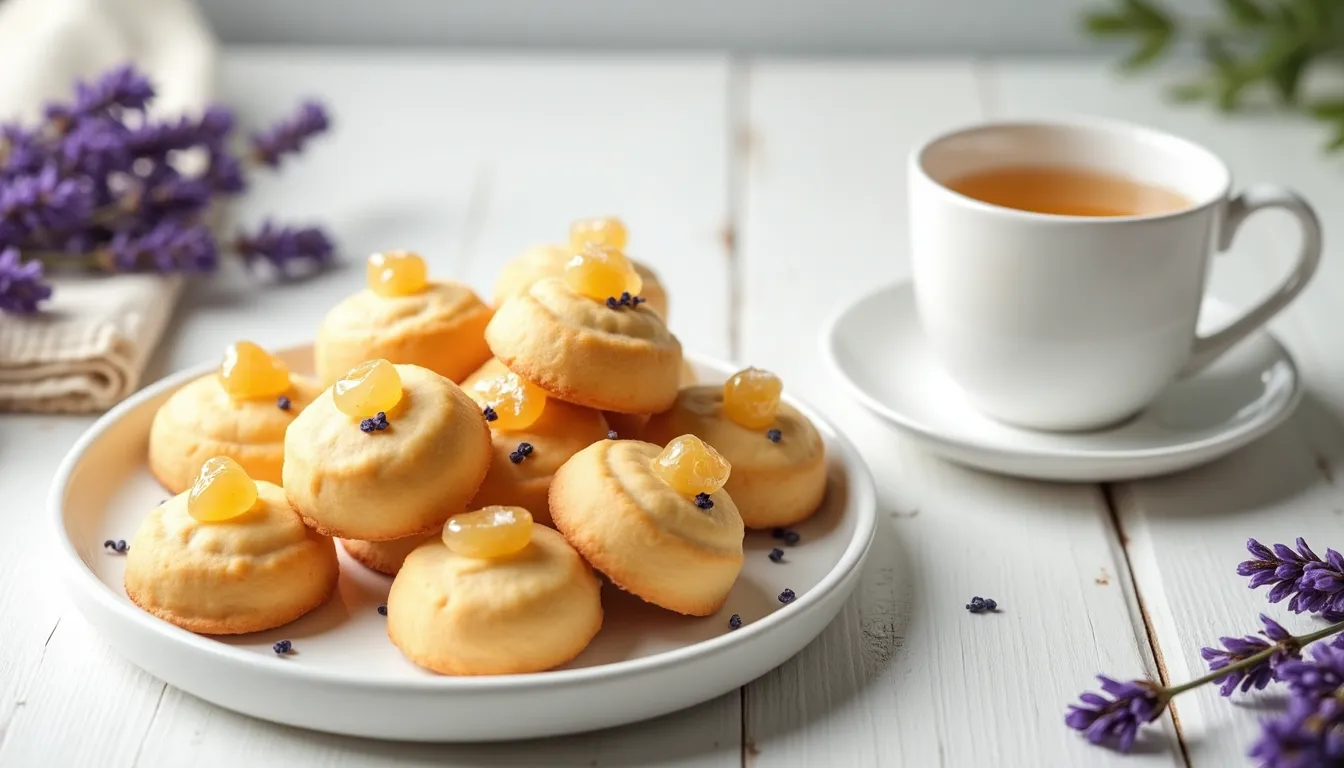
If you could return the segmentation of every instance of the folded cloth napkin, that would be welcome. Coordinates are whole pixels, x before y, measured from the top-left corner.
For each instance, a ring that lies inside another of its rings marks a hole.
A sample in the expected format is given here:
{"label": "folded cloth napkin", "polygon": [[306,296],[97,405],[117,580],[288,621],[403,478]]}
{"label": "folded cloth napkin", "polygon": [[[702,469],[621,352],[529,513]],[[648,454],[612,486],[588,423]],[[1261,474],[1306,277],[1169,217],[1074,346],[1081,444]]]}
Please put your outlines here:
{"label": "folded cloth napkin", "polygon": [[[8,0],[0,6],[0,120],[37,120],[46,102],[66,98],[75,79],[89,79],[114,66],[132,61],[150,77],[156,89],[154,112],[162,114],[198,112],[206,106],[214,89],[217,43],[192,0]],[[56,277],[53,297],[36,316],[0,315],[0,411],[89,412],[106,409],[135,391],[148,357],[160,339],[181,287],[179,278],[145,274],[110,277]]]}

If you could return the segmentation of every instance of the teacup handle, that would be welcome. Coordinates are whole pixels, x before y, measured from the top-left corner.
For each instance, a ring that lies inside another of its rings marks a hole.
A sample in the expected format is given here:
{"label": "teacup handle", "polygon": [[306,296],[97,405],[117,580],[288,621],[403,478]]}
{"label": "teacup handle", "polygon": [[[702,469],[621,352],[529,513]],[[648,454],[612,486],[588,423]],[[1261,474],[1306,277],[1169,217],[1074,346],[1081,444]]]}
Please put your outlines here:
{"label": "teacup handle", "polygon": [[1314,274],[1319,264],[1322,251],[1322,236],[1320,224],[1314,211],[1306,201],[1293,191],[1276,185],[1260,184],[1250,186],[1228,202],[1218,241],[1220,252],[1229,248],[1241,224],[1258,210],[1274,208],[1285,210],[1295,216],[1302,230],[1302,242],[1296,266],[1280,286],[1258,305],[1221,330],[1209,336],[1197,336],[1192,347],[1192,355],[1182,374],[1189,375],[1207,366],[1238,342],[1266,323],[1299,295]]}

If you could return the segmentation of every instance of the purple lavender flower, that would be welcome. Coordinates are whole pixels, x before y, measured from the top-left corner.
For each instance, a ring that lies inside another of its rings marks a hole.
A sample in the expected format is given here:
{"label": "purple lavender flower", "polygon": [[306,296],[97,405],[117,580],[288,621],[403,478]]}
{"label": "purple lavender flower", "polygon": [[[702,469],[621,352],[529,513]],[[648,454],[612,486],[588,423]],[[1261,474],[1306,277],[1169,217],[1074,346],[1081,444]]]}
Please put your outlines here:
{"label": "purple lavender flower", "polygon": [[119,233],[114,235],[109,245],[111,268],[115,271],[156,271],[166,273],[211,271],[217,266],[218,256],[214,239],[209,229],[202,225],[185,223],[172,219],[166,219],[144,234]]}
{"label": "purple lavender flower", "polygon": [[108,71],[93,82],[77,81],[75,85],[75,99],[73,105],[49,105],[46,110],[48,118],[60,125],[69,125],[87,117],[121,111],[142,111],[156,95],[150,81],[131,64],[125,64]]}
{"label": "purple lavender flower", "polygon": [[1332,549],[1327,549],[1324,561],[1318,562],[1308,562],[1304,567],[1304,572],[1298,583],[1298,601],[1301,609],[1315,613],[1326,611],[1336,612],[1344,608],[1344,556]]}
{"label": "purple lavender flower", "polygon": [[1253,539],[1248,541],[1248,550],[1257,558],[1238,564],[1238,574],[1251,577],[1250,585],[1252,589],[1267,584],[1274,584],[1267,598],[1274,603],[1290,596],[1288,608],[1295,612],[1328,613],[1335,616],[1344,611],[1344,556],[1329,548],[1324,560],[1314,553],[1300,536],[1296,541],[1296,551],[1283,544],[1275,544],[1271,550]]}
{"label": "purple lavender flower", "polygon": [[3,162],[0,166],[0,171],[7,175],[36,173],[46,164],[48,153],[39,140],[37,132],[26,128],[13,121],[0,126],[0,142],[3,142]]}
{"label": "purple lavender flower", "polygon": [[252,155],[255,160],[270,167],[277,167],[284,156],[300,152],[307,140],[329,128],[329,118],[321,104],[313,101],[306,101],[301,105],[297,114],[290,118],[281,121],[268,130],[254,133],[251,137]]}
{"label": "purple lavender flower", "polygon": [[127,142],[136,157],[162,158],[170,152],[201,146],[214,151],[221,151],[234,126],[234,115],[230,109],[212,105],[198,118],[184,117],[147,123],[131,132]]}
{"label": "purple lavender flower", "polygon": [[58,148],[64,169],[68,172],[77,172],[93,177],[104,177],[113,172],[129,170],[132,157],[128,145],[128,137],[124,126],[109,119],[89,119],[81,122],[62,138]]}
{"label": "purple lavender flower", "polygon": [[1082,732],[1092,744],[1112,744],[1122,753],[1130,750],[1141,726],[1156,719],[1166,706],[1169,697],[1165,691],[1153,683],[1146,681],[1119,682],[1105,676],[1098,676],[1104,692],[1110,695],[1112,699],[1088,691],[1079,696],[1083,705],[1071,705],[1064,722],[1071,728]]}
{"label": "purple lavender flower", "polygon": [[1276,670],[1278,678],[1287,684],[1295,695],[1310,698],[1320,698],[1333,695],[1344,685],[1344,649],[1338,637],[1332,643],[1317,643],[1311,647],[1312,660],[1290,659],[1279,665]]}
{"label": "purple lavender flower", "polygon": [[295,277],[309,269],[328,265],[332,262],[334,249],[332,242],[321,229],[310,227],[301,228],[276,226],[268,219],[255,234],[240,233],[235,240],[235,249],[250,265],[261,259],[269,262],[284,277]]}
{"label": "purple lavender flower", "polygon": [[53,290],[42,281],[43,275],[43,265],[36,260],[25,263],[21,260],[19,251],[13,247],[9,247],[0,252],[0,311],[17,314],[30,314],[37,311],[39,302],[49,299]]}
{"label": "purple lavender flower", "polygon": [[183,150],[196,146],[200,141],[197,122],[186,117],[149,122],[131,131],[127,138],[127,144],[131,152],[137,157],[162,158],[170,152]]}
{"label": "purple lavender flower", "polygon": [[1223,649],[1206,647],[1201,649],[1201,655],[1209,664],[1210,669],[1215,671],[1268,650],[1277,646],[1277,650],[1249,668],[1236,670],[1215,680],[1221,684],[1220,695],[1229,696],[1239,687],[1243,694],[1251,689],[1262,690],[1273,680],[1280,665],[1289,660],[1300,658],[1300,652],[1291,633],[1273,620],[1262,614],[1260,619],[1264,627],[1261,633],[1266,639],[1254,636],[1220,638]]}
{"label": "purple lavender flower", "polygon": [[215,148],[221,147],[223,142],[232,132],[235,126],[235,115],[231,109],[218,105],[211,105],[204,112],[197,123],[202,136],[208,139],[206,145]]}
{"label": "purple lavender flower", "polygon": [[209,163],[205,176],[211,183],[215,191],[222,194],[238,194],[245,191],[247,185],[241,162],[233,156],[222,152],[211,152]]}
{"label": "purple lavender flower", "polygon": [[1332,766],[1344,766],[1344,703],[1334,696],[1323,699],[1294,697],[1289,703],[1287,714],[1280,718],[1262,722],[1261,736],[1252,746],[1248,753],[1263,768],[1328,768]]}
{"label": "purple lavender flower", "polygon": [[212,184],[208,179],[183,177],[173,172],[165,179],[143,193],[139,200],[139,207],[152,218],[176,214],[197,212],[209,206],[213,189]]}
{"label": "purple lavender flower", "polygon": [[[1247,548],[1256,559],[1241,562],[1237,568],[1238,575],[1250,577],[1249,588],[1273,584],[1267,599],[1274,604],[1291,596],[1288,607],[1295,612],[1344,611],[1344,580],[1344,561],[1336,552],[1333,563],[1325,563],[1312,551],[1303,538],[1296,539],[1297,551],[1283,544],[1275,544],[1272,550],[1254,539],[1248,540]],[[1304,578],[1308,570],[1322,570],[1320,577]]]}
{"label": "purple lavender flower", "polygon": [[36,236],[39,242],[45,243],[51,233],[75,228],[84,222],[94,210],[92,190],[86,179],[61,177],[54,166],[49,165],[37,174],[20,176],[12,179],[0,190],[0,242],[12,245],[29,236]]}
{"label": "purple lavender flower", "polygon": [[[232,110],[214,105],[193,118],[153,119],[144,113],[155,94],[151,82],[130,64],[113,69],[95,80],[76,83],[72,100],[47,106],[46,120],[34,126],[0,122],[0,249],[6,248],[0,279],[0,311],[30,312],[51,293],[43,279],[43,268],[96,266],[112,271],[200,272],[214,270],[218,263],[218,245],[200,215],[219,197],[238,194],[248,187],[241,158],[228,149],[236,124]],[[323,232],[312,228],[283,228],[268,223],[255,236],[238,238],[241,252],[248,261],[267,260],[286,276],[329,264],[335,248]],[[330,127],[323,107],[309,101],[292,117],[253,137],[250,158],[275,168],[287,155],[299,152],[310,138]],[[205,173],[183,176],[177,160],[182,151],[202,153],[208,161]],[[18,254],[25,253],[33,263],[25,263]]]}

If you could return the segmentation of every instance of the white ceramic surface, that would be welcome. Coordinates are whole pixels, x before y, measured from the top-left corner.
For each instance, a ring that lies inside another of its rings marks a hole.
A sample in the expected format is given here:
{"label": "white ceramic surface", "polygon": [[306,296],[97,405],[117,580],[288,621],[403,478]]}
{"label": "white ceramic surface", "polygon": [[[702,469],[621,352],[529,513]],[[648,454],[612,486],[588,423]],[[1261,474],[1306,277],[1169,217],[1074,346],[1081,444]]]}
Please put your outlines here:
{"label": "white ceramic surface", "polygon": [[[1145,412],[1122,424],[1092,432],[1037,432],[1000,423],[979,412],[934,357],[918,324],[910,283],[884,287],[841,310],[823,332],[823,353],[836,375],[867,408],[935,452],[960,463],[1010,475],[1059,481],[1111,481],[1170,473],[1218,458],[1260,437],[1288,417],[1302,396],[1301,382],[1293,358],[1267,331],[1256,332],[1207,368],[1164,389]],[[1219,329],[1238,314],[1235,310],[1209,298],[1199,322],[1203,330]]]}
{"label": "white ceramic surface", "polygon": [[[77,607],[110,645],[144,670],[204,700],[262,719],[341,734],[417,741],[476,741],[518,739],[596,729],[649,718],[714,698],[754,679],[804,648],[836,615],[855,586],[875,530],[875,492],[867,468],[848,441],[808,406],[785,397],[813,420],[827,443],[831,480],[822,510],[796,529],[803,539],[776,565],[766,555],[778,543],[768,532],[747,534],[744,570],[721,612],[706,618],[681,617],[645,604],[606,584],[603,589],[606,622],[591,647],[562,669],[536,674],[475,678],[440,677],[412,665],[389,642],[377,606],[384,602],[391,579],[364,569],[342,553],[339,594],[320,609],[283,628],[244,636],[213,638],[188,633],[142,612],[127,599],[122,588],[124,558],[103,550],[105,539],[130,539],[143,516],[168,494],[149,475],[145,460],[149,427],[155,410],[178,386],[213,369],[210,363],[153,384],[102,417],[73,448],[56,475],[49,500],[56,551],[53,562]],[[722,380],[732,369],[724,363],[691,358],[703,381]],[[311,370],[311,351],[306,347],[281,352],[294,370]],[[278,657],[270,647],[281,638],[292,641],[294,654]],[[786,587],[798,593],[796,602],[781,606],[776,597]],[[727,617],[740,613],[745,626],[730,633]]]}
{"label": "white ceramic surface", "polygon": [[[1230,170],[1215,154],[1192,142],[1145,127],[1091,119],[1051,122],[1011,122],[980,125],[944,134],[910,154],[909,169],[912,276],[918,316],[932,350],[978,409],[1005,422],[1036,429],[1074,430],[1107,427],[1136,415],[1183,373],[1200,370],[1259,328],[1297,296],[1315,272],[1322,251],[1320,226],[1310,206],[1289,189],[1261,184],[1232,195]],[[1079,166],[1170,189],[1190,200],[1190,206],[1175,212],[1115,217],[1049,215],[995,206],[951,191],[945,184],[969,173],[1006,166]],[[1227,249],[1241,224],[1258,210],[1281,209],[1295,217],[1302,234],[1296,266],[1276,291],[1213,333],[1196,333],[1210,253]]]}

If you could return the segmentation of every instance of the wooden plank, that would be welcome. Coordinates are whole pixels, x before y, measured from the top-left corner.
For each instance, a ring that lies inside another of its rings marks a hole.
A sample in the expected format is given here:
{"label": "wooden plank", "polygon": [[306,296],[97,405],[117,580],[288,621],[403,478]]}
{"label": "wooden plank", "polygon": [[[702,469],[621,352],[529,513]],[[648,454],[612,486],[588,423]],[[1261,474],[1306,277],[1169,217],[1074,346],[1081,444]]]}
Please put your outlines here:
{"label": "wooden plank", "polygon": [[6,763],[16,752],[21,733],[33,722],[31,702],[41,693],[35,683],[49,659],[49,644],[56,641],[62,614],[67,609],[58,584],[43,563],[50,551],[43,545],[49,537],[45,506],[47,488],[44,479],[53,476],[65,450],[92,421],[88,417],[24,415],[10,415],[0,418],[0,522],[9,544],[0,560],[0,615],[4,616],[4,630],[0,632],[0,763]]}
{"label": "wooden plank", "polygon": [[[301,96],[317,94],[330,102],[337,129],[278,178],[263,180],[239,206],[236,218],[255,223],[266,215],[329,223],[342,245],[347,267],[301,285],[283,286],[249,278],[237,268],[191,288],[158,360],[164,370],[215,357],[225,344],[242,337],[277,346],[310,340],[324,309],[363,284],[362,256],[391,246],[423,249],[435,274],[463,277],[487,293],[497,267],[531,241],[562,238],[570,218],[608,211],[628,217],[636,256],[654,262],[673,296],[673,324],[688,348],[722,355],[727,349],[728,265],[720,235],[727,220],[727,62],[720,58],[528,58],[249,50],[230,52],[224,62],[222,92],[252,126],[284,113]],[[741,757],[740,696],[737,692],[658,721],[564,739],[481,747],[407,745],[332,737],[264,723],[223,711],[163,685],[103,649],[81,618],[66,612],[56,636],[42,652],[57,613],[35,592],[10,587],[13,573],[40,573],[34,555],[0,558],[0,607],[22,632],[0,634],[0,764],[17,765],[504,765],[574,765],[667,763],[708,768],[739,765]],[[48,476],[85,421],[78,420],[38,458],[9,463],[31,419],[0,422],[5,499],[14,499],[12,478]],[[0,510],[14,541],[40,541],[40,487]]]}
{"label": "wooden plank", "polygon": [[[1336,484],[1344,466],[1344,388],[1344,362],[1336,352],[1344,285],[1344,248],[1327,237],[1327,254],[1312,287],[1270,326],[1296,357],[1309,385],[1308,399],[1289,423],[1266,438],[1221,461],[1175,476],[1116,486],[1113,493],[1137,582],[1171,679],[1184,681],[1207,671],[1198,650],[1223,635],[1241,635],[1258,630],[1257,613],[1265,612],[1298,631],[1313,624],[1265,602],[1263,590],[1251,592],[1234,572],[1248,537],[1289,542],[1303,535],[1319,549],[1344,544],[1344,492]],[[1173,76],[1122,80],[1102,64],[1001,62],[994,65],[989,90],[997,118],[1082,113],[1121,118],[1171,131],[1208,145],[1228,162],[1239,185],[1266,180],[1294,187],[1315,204],[1325,220],[1341,201],[1341,166],[1321,155],[1322,130],[1306,120],[1268,112],[1224,116],[1205,106],[1175,106],[1164,99],[1162,88]],[[1231,252],[1215,259],[1211,292],[1242,307],[1268,292],[1288,269],[1299,234],[1287,216],[1259,215],[1241,232]],[[1240,765],[1275,697],[1258,695],[1245,704],[1231,705],[1210,688],[1179,698],[1177,712],[1193,765],[1202,766]]]}
{"label": "wooden plank", "polygon": [[[932,133],[982,116],[976,76],[970,64],[765,63],[751,67],[748,80],[744,214],[739,236],[742,264],[742,362],[777,370],[791,391],[804,395],[838,421],[866,455],[878,482],[882,525],[858,595],[821,638],[788,664],[747,687],[748,763],[761,766],[833,765],[842,754],[846,764],[1169,765],[1182,763],[1168,719],[1143,742],[1143,754],[1123,759],[1091,747],[1062,724],[1064,708],[1102,669],[1137,675],[1154,668],[1106,505],[1097,486],[1058,486],[994,477],[943,463],[908,445],[849,402],[821,369],[815,337],[825,317],[877,285],[908,275],[904,164],[908,151]],[[976,594],[998,599],[1002,613],[971,616],[962,606]]]}

